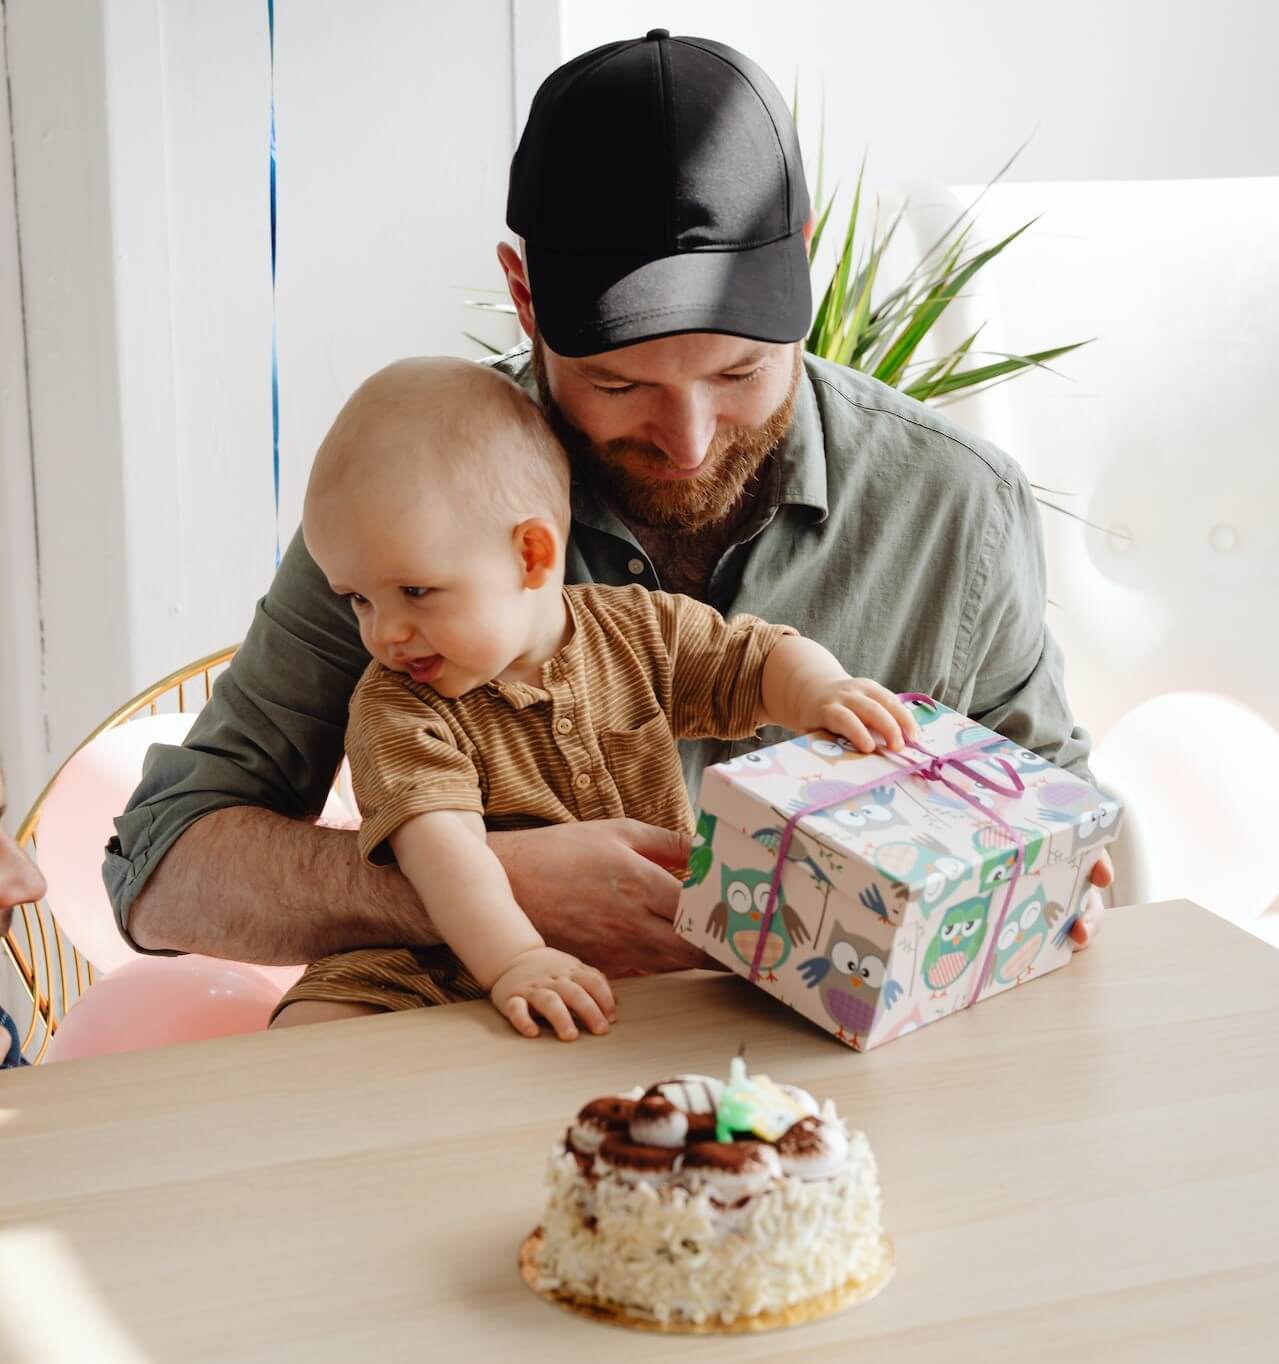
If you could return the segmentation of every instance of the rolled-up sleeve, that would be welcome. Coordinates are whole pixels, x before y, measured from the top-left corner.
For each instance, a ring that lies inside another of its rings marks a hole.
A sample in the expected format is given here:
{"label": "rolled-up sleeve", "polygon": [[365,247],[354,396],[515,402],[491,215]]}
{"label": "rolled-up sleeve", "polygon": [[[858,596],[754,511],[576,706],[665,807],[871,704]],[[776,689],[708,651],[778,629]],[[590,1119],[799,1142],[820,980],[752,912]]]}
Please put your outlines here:
{"label": "rolled-up sleeve", "polygon": [[1088,732],[1075,724],[1066,693],[1064,656],[1046,623],[1046,575],[1039,508],[1024,474],[1013,466],[1014,477],[1002,484],[991,508],[982,549],[964,606],[951,675],[951,694],[937,698],[1086,781],[1094,780],[1087,764],[1092,745]]}
{"label": "rolled-up sleeve", "polygon": [[319,814],[341,759],[349,699],[369,660],[350,609],[331,591],[297,533],[266,595],[258,604],[248,633],[227,670],[220,676],[182,747],[155,744],[148,752],[142,780],[116,824],[116,834],[107,845],[103,876],[122,934],[140,952],[127,931],[131,907],[160,860],[189,827],[210,812],[239,805],[260,806],[291,817],[306,818]]}

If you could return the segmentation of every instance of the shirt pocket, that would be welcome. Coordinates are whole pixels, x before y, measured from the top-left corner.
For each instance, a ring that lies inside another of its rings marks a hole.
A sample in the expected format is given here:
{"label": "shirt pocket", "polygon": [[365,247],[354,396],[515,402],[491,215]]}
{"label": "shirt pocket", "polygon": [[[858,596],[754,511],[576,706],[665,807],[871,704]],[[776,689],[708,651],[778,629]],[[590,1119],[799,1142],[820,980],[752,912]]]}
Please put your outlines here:
{"label": "shirt pocket", "polygon": [[623,730],[600,730],[598,737],[604,764],[616,788],[626,816],[674,830],[691,831],[692,818],[677,746],[665,713],[660,710],[634,728]]}

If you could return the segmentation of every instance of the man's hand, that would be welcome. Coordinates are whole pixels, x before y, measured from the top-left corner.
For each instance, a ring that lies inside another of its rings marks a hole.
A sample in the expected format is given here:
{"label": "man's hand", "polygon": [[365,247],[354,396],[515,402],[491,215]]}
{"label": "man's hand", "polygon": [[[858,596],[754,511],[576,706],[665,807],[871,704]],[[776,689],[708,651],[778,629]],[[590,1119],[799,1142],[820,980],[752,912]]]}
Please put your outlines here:
{"label": "man's hand", "polygon": [[678,907],[681,880],[690,852],[690,837],[631,819],[621,818],[550,826],[532,830],[489,833],[488,844],[502,862],[516,899],[547,943],[586,960],[610,978],[712,965],[701,951],[676,934],[671,925]]}
{"label": "man's hand", "polygon": [[[1105,908],[1097,889],[1091,889],[1085,896],[1082,912],[1070,930],[1073,951],[1090,945],[1100,931],[1104,916]],[[1105,888],[1112,884],[1114,875],[1112,863],[1108,853],[1103,853],[1089,875],[1094,888]]]}
{"label": "man's hand", "polygon": [[539,1015],[549,1023],[560,1040],[573,1041],[579,1036],[574,1016],[594,1034],[605,1034],[616,1017],[616,1004],[608,983],[600,972],[567,953],[548,947],[539,947],[521,953],[498,977],[490,992],[494,1005],[522,1036],[537,1038],[540,1031],[532,1013]]}

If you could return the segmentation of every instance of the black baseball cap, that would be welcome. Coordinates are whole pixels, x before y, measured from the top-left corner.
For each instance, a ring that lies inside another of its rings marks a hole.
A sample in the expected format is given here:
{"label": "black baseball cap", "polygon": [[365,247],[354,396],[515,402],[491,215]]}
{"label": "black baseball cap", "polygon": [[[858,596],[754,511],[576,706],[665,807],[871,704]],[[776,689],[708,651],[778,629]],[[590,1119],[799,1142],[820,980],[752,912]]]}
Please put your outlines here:
{"label": "black baseball cap", "polygon": [[653,30],[641,39],[610,43],[576,58],[551,73],[536,94],[511,166],[506,223],[524,242],[538,330],[551,350],[570,357],[594,354],[658,337],[687,332],[718,332],[773,342],[794,342],[806,335],[811,315],[811,294],[804,228],[811,212],[796,130],[786,103],[764,72],[746,56],[718,42]]}

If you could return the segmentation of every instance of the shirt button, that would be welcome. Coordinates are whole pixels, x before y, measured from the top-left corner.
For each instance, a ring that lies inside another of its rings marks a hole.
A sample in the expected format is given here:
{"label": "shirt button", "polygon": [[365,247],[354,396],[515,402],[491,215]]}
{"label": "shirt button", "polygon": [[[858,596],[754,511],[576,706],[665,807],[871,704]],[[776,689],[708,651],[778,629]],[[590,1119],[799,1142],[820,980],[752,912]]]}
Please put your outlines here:
{"label": "shirt button", "polygon": [[555,726],[556,731],[561,734],[567,734],[571,732],[573,728],[573,723],[571,719],[565,718],[561,718],[556,721]]}
{"label": "shirt button", "polygon": [[574,779],[573,784],[579,790],[584,790],[590,786],[592,779],[589,773],[585,772],[580,772]]}
{"label": "shirt button", "polygon": [[645,565],[644,561],[638,558],[632,558],[627,565],[629,572],[633,575],[637,576],[642,575],[645,570]]}

